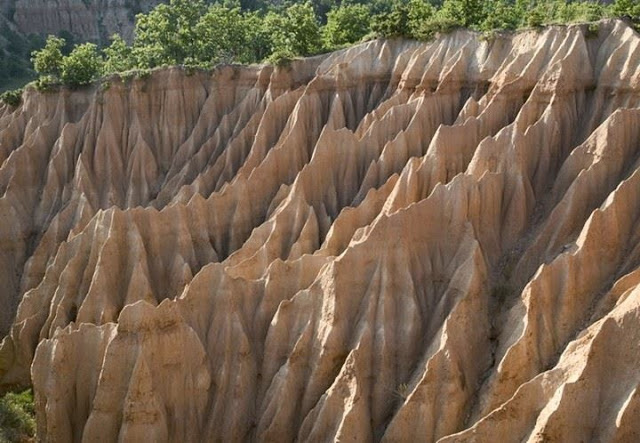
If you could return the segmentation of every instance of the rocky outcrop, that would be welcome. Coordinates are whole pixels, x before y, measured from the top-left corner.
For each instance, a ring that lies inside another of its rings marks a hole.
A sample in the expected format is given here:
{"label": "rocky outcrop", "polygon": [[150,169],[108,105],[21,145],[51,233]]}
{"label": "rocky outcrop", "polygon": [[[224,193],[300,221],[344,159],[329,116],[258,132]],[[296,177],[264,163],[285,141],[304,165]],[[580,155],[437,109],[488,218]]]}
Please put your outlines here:
{"label": "rocky outcrop", "polygon": [[0,110],[0,276],[6,337],[0,347],[0,379],[4,387],[34,383],[39,435],[45,441],[463,441],[635,441],[640,433],[640,36],[621,21],[602,22],[596,37],[583,26],[555,27],[485,40],[462,30],[430,42],[372,41],[338,52],[294,62],[287,68],[222,66],[212,72],[188,75],[176,68],[153,72],[152,77],[125,82],[112,78],[108,87],[44,94],[28,91],[22,106]]}
{"label": "rocky outcrop", "polygon": [[60,34],[61,30],[70,33],[79,41],[88,41],[107,42],[110,36],[117,33],[129,40],[132,38],[135,15],[140,12],[146,12],[163,0],[11,0],[5,0],[0,3],[0,8],[10,19],[14,21],[19,31],[26,35],[36,32],[44,35],[51,34]]}

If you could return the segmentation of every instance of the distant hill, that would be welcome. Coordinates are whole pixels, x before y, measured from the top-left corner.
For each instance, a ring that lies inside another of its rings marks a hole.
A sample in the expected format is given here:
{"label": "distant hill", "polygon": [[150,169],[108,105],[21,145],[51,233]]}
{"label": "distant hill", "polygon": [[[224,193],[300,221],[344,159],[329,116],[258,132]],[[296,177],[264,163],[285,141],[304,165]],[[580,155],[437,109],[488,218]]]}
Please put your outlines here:
{"label": "distant hill", "polygon": [[26,35],[33,33],[41,34],[58,34],[62,32],[70,33],[80,40],[101,42],[107,40],[110,35],[118,33],[126,37],[131,37],[133,29],[135,14],[148,11],[162,1],[158,0],[5,0],[1,3],[2,11],[7,19],[15,23],[17,30]]}
{"label": "distant hill", "polygon": [[133,33],[135,15],[140,12],[147,12],[162,0],[0,0],[0,90],[10,89],[21,85],[36,77],[31,69],[30,52],[41,47],[47,34],[53,34],[65,37],[70,46],[75,42],[91,41],[104,44],[112,34],[118,33],[129,40]]}

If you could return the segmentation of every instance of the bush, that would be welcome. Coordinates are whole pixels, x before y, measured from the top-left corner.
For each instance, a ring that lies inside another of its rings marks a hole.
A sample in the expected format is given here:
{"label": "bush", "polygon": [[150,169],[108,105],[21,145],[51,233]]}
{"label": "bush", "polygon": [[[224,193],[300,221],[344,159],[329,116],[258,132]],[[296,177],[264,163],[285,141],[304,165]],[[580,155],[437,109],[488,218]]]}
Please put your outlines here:
{"label": "bush", "polygon": [[586,38],[591,39],[597,38],[599,34],[599,25],[596,21],[596,23],[592,23],[588,24],[585,34]]}
{"label": "bush", "polygon": [[86,43],[81,45],[76,46],[68,56],[63,58],[62,65],[61,79],[64,84],[75,86],[80,86],[90,84],[99,77],[102,71],[103,62],[96,45],[92,43]]}
{"label": "bush", "polygon": [[60,76],[62,69],[62,64],[63,58],[62,49],[65,45],[65,39],[50,35],[47,39],[44,47],[40,50],[32,52],[32,61],[35,71],[41,75]]}
{"label": "bush", "polygon": [[210,66],[215,63],[236,62],[249,62],[256,61],[260,56],[264,57],[267,43],[261,32],[262,20],[254,13],[243,13],[239,7],[231,8],[214,3],[200,19],[196,27],[201,45],[196,56],[186,58],[192,61],[185,60],[184,64],[188,64],[200,66]]}
{"label": "bush", "polygon": [[36,428],[33,392],[29,389],[19,393],[7,393],[4,397],[0,398],[0,441],[14,442],[34,439]]}
{"label": "bush", "polygon": [[461,27],[461,23],[451,17],[438,14],[430,20],[423,23],[421,25],[418,29],[417,33],[423,41],[433,38],[438,33],[446,34],[456,29]]}
{"label": "bush", "polygon": [[486,32],[512,30],[517,29],[521,24],[521,19],[522,11],[518,9],[517,5],[507,0],[497,0],[487,5],[488,9],[486,17],[480,26],[480,30]]}
{"label": "bush", "polygon": [[538,6],[530,11],[527,17],[527,26],[534,28],[541,28],[546,22],[546,16],[544,11],[542,7]]}
{"label": "bush", "polygon": [[481,0],[445,0],[441,8],[438,12],[444,22],[455,23],[462,27],[477,29],[481,23],[483,23],[487,17],[487,9],[484,4],[489,5],[494,2],[484,2]]}
{"label": "bush", "polygon": [[405,3],[399,0],[393,2],[391,10],[374,16],[372,20],[371,29],[380,36],[385,38],[404,37],[413,38],[409,25],[409,6]]}
{"label": "bush", "polygon": [[31,54],[34,68],[40,75],[34,86],[41,91],[47,91],[60,84],[75,86],[86,85],[92,82],[100,76],[102,72],[103,61],[96,45],[92,43],[76,45],[69,55],[64,56],[62,50],[65,45],[65,39],[49,35],[44,48]]}
{"label": "bush", "polygon": [[16,107],[21,104],[23,89],[21,88],[13,90],[6,91],[0,94],[0,100],[6,104],[13,107]]}
{"label": "bush", "polygon": [[131,48],[127,44],[122,37],[116,34],[111,37],[111,45],[103,49],[104,59],[103,74],[107,75],[126,71],[132,69],[135,64],[133,57]]}
{"label": "bush", "polygon": [[326,25],[322,28],[322,33],[324,44],[326,48],[335,48],[354,43],[362,39],[369,31],[370,10],[367,6],[359,4],[348,5],[348,3],[328,12]]}
{"label": "bush", "polygon": [[400,0],[395,0],[391,10],[375,16],[372,25],[372,30],[384,37],[404,37],[422,40],[429,40],[437,33],[447,33],[457,28],[464,27],[477,27],[484,16],[484,10],[482,4],[479,0],[445,0],[441,8],[437,9],[425,0],[411,0],[406,3]]}
{"label": "bush", "polygon": [[56,89],[60,85],[60,81],[56,78],[50,75],[42,75],[32,83],[36,89],[41,92],[48,92]]}
{"label": "bush", "polygon": [[206,11],[206,6],[203,0],[170,0],[169,4],[160,4],[147,14],[140,14],[136,16],[134,52],[138,57],[138,63],[136,67],[152,68],[158,66],[180,64],[186,57],[196,57],[201,46],[201,39],[197,32],[197,24]]}
{"label": "bush", "polygon": [[272,54],[279,53],[290,53],[296,56],[307,56],[316,54],[323,50],[321,31],[319,23],[314,13],[311,3],[307,2],[302,4],[294,4],[286,9],[283,14],[277,14],[273,12],[268,13],[264,20],[264,31],[271,39]]}
{"label": "bush", "polygon": [[199,72],[204,72],[210,70],[213,66],[209,63],[205,63],[197,60],[191,59],[186,59],[181,66],[183,70],[187,76],[191,76]]}
{"label": "bush", "polygon": [[289,65],[296,56],[291,51],[285,50],[277,50],[266,59],[267,62],[275,66],[280,67],[284,67]]}
{"label": "bush", "polygon": [[432,22],[437,13],[437,9],[432,4],[425,0],[410,0],[408,4],[408,22],[410,34],[413,38],[424,39],[422,40],[431,38],[431,34],[428,33],[424,34],[425,24]]}
{"label": "bush", "polygon": [[616,0],[612,6],[612,11],[615,16],[624,17],[629,17],[636,24],[640,25],[640,2],[637,0]]}

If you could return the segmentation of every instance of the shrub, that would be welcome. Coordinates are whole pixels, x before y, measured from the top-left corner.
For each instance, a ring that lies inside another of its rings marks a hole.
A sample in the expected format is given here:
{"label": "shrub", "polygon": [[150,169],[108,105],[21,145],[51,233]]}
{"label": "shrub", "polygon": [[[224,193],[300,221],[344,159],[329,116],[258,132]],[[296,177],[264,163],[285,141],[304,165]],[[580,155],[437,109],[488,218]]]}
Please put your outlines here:
{"label": "shrub", "polygon": [[245,13],[238,7],[230,7],[214,4],[200,19],[196,28],[201,44],[196,57],[186,57],[193,60],[189,63],[185,60],[184,64],[188,64],[200,66],[210,66],[215,63],[236,62],[251,62],[266,55],[265,46],[269,44],[262,32],[262,19],[255,13]]}
{"label": "shrub", "polygon": [[106,92],[110,89],[112,85],[110,80],[108,79],[103,79],[100,83],[99,88],[100,92]]}
{"label": "shrub", "polygon": [[632,21],[640,26],[640,3],[636,0],[616,0],[612,6],[612,11],[614,15],[621,17],[625,16],[631,18]]}
{"label": "shrub", "polygon": [[32,83],[36,89],[41,92],[48,92],[56,89],[60,84],[59,80],[53,76],[49,75],[42,75]]}
{"label": "shrub", "polygon": [[406,400],[410,394],[411,392],[410,386],[406,383],[400,383],[395,391],[395,392],[402,400]]}
{"label": "shrub", "polygon": [[212,68],[211,63],[206,63],[193,59],[187,58],[181,66],[183,70],[187,76],[191,76],[198,72],[206,71]]}
{"label": "shrub", "polygon": [[527,17],[527,26],[534,28],[538,28],[542,27],[545,23],[545,13],[541,7],[534,7],[529,13]]}
{"label": "shrub", "polygon": [[131,48],[127,44],[122,37],[116,34],[111,37],[111,45],[103,49],[105,59],[103,66],[103,74],[111,74],[126,71],[133,68],[135,64],[133,57]]}
{"label": "shrub", "polygon": [[0,96],[0,100],[6,104],[13,107],[17,107],[21,103],[23,90],[22,87],[18,89],[3,92]]}
{"label": "shrub", "polygon": [[136,17],[134,51],[138,56],[138,67],[150,68],[162,65],[172,65],[181,63],[187,57],[193,57],[197,55],[201,45],[201,39],[198,33],[197,24],[206,11],[206,3],[202,0],[170,0],[169,4],[162,3],[146,14],[138,14]]}
{"label": "shrub", "polygon": [[8,441],[13,442],[29,440],[35,437],[36,426],[33,394],[30,388],[20,393],[7,393],[4,397],[0,398],[0,441]]}
{"label": "shrub", "polygon": [[80,86],[89,84],[98,78],[102,71],[103,62],[96,45],[92,43],[86,43],[81,45],[76,46],[68,56],[63,58],[62,65],[61,79],[64,84],[75,86]]}
{"label": "shrub", "polygon": [[60,76],[62,69],[62,64],[63,58],[62,49],[65,45],[65,39],[50,35],[47,39],[44,47],[40,50],[32,52],[32,61],[35,71],[41,75]]}
{"label": "shrub", "polygon": [[359,4],[345,4],[327,13],[327,23],[322,30],[322,34],[325,47],[330,48],[334,48],[339,47],[356,42],[362,39],[369,31],[370,10],[367,6]]}
{"label": "shrub", "polygon": [[426,40],[431,39],[436,30],[437,26],[434,26],[437,9],[425,0],[410,0],[408,4],[408,24],[410,36],[421,40]]}
{"label": "shrub", "polygon": [[282,14],[278,14],[271,12],[266,15],[263,24],[265,34],[271,37],[272,54],[279,53],[290,53],[296,56],[307,56],[315,54],[323,50],[322,38],[318,21],[314,13],[311,3],[307,2],[300,4],[294,4],[288,7]]}
{"label": "shrub", "polygon": [[141,80],[145,80],[149,78],[150,78],[152,71],[151,69],[136,69],[135,72],[136,78],[140,79]]}
{"label": "shrub", "polygon": [[460,27],[476,28],[487,18],[487,8],[485,7],[485,3],[491,4],[492,2],[484,2],[481,0],[445,0],[441,8],[437,13],[450,22],[459,24]]}
{"label": "shrub", "polygon": [[593,38],[597,38],[599,34],[599,24],[597,23],[589,23],[587,27],[585,34],[586,38],[593,39]]}
{"label": "shrub", "polygon": [[295,53],[294,55],[293,52],[286,50],[277,50],[272,55],[268,57],[266,61],[271,64],[278,67],[284,67],[289,65],[295,57]]}
{"label": "shrub", "polygon": [[487,5],[488,9],[486,17],[480,26],[480,30],[487,32],[510,30],[515,30],[520,26],[521,16],[521,11],[519,10],[517,5],[507,0],[497,0]]}
{"label": "shrub", "polygon": [[456,29],[461,27],[461,25],[458,21],[451,17],[439,14],[437,14],[432,19],[422,23],[416,32],[420,39],[425,40],[431,39],[438,33],[448,33]]}
{"label": "shrub", "polygon": [[371,25],[371,29],[380,36],[388,38],[399,37],[412,37],[409,25],[409,6],[400,0],[394,1],[390,11],[383,12],[373,17]]}

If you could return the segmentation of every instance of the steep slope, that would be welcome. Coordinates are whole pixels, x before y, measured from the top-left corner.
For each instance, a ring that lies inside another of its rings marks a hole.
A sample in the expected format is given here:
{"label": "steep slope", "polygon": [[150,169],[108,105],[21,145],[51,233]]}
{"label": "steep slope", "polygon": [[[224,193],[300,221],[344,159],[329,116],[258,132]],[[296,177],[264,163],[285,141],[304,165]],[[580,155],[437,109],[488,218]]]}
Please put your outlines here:
{"label": "steep slope", "polygon": [[374,41],[331,54],[293,62],[288,68],[223,66],[209,74],[167,69],[128,84],[114,79],[109,88],[41,94],[29,90],[21,108],[0,110],[0,280],[3,284],[2,327],[9,333],[0,346],[0,379],[4,387],[34,383],[39,433],[47,441],[508,441],[634,441],[640,437],[640,36],[621,21],[602,22],[596,37],[583,26],[556,27],[486,40],[462,30],[432,42]]}
{"label": "steep slope", "polygon": [[153,7],[162,2],[162,0],[1,0],[0,5],[0,10],[8,19],[13,21],[20,32],[26,35],[37,32],[43,35],[52,34],[58,34],[62,31],[70,32],[79,41],[98,41],[107,42],[111,35],[119,33],[129,40],[132,36],[135,15],[140,12],[147,12]]}

